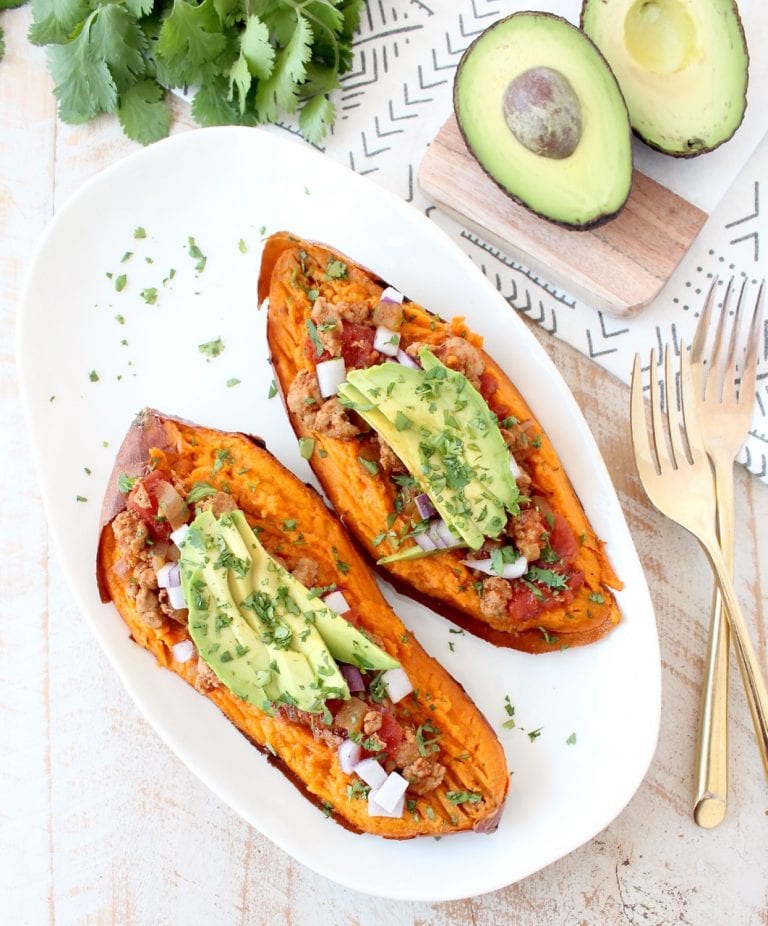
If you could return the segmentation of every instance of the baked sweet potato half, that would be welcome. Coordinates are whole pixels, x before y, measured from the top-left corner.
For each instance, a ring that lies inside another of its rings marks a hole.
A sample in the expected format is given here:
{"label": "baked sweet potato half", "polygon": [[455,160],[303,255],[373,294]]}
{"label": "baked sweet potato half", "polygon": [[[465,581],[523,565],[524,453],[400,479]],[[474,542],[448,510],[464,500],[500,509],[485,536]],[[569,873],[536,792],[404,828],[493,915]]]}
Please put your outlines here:
{"label": "baked sweet potato half", "polygon": [[493,831],[498,822],[508,788],[508,770],[499,740],[460,685],[425,652],[384,600],[364,560],[315,490],[302,483],[269,453],[260,439],[201,427],[146,409],[134,421],[120,449],[104,502],[97,560],[98,585],[103,602],[113,601],[135,641],[208,698],[315,803],[349,830],[395,838],[447,834],[466,830]]}
{"label": "baked sweet potato half", "polygon": [[271,236],[265,244],[259,280],[259,303],[268,298],[268,340],[275,373],[294,430],[310,455],[310,464],[344,524],[393,586],[489,642],[537,654],[596,641],[621,620],[612,590],[621,586],[550,442],[517,389],[460,317],[445,321],[404,297],[374,274],[326,245],[305,241],[285,232]]}

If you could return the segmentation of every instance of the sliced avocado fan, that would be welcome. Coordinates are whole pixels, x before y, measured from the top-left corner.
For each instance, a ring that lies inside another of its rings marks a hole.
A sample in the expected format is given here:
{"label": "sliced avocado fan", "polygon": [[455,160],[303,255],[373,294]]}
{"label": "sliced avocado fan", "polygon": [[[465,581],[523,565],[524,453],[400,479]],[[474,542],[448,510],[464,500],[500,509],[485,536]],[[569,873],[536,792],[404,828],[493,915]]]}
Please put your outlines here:
{"label": "sliced avocado fan", "polygon": [[357,412],[387,442],[431,500],[448,527],[472,549],[478,549],[487,537],[498,537],[507,522],[507,512],[517,513],[519,493],[509,465],[509,451],[500,432],[497,420],[480,394],[463,374],[446,367],[426,348],[419,353],[422,370],[388,362],[350,372],[338,391],[340,401]]}
{"label": "sliced avocado fan", "polygon": [[348,699],[351,694],[335,660],[370,669],[396,668],[400,664],[342,617],[316,598],[266,551],[240,510],[216,517],[209,511],[198,514],[181,543],[181,584],[189,609],[188,630],[199,654],[221,682],[239,697],[269,713],[281,702],[309,712],[321,713],[328,698]]}

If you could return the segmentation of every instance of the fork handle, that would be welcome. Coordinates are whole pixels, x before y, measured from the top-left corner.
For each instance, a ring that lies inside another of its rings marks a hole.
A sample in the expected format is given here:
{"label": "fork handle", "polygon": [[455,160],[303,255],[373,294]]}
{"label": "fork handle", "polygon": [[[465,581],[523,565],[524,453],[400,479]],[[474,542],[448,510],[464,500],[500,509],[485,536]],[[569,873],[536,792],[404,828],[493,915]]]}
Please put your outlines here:
{"label": "fork handle", "polygon": [[[728,786],[728,714],[730,635],[726,617],[723,613],[723,598],[715,582],[711,606],[708,644],[701,701],[694,788],[693,816],[696,823],[703,828],[714,828],[723,821],[727,808]],[[717,524],[720,547],[730,575],[733,571],[734,517],[733,458],[714,453],[711,457],[714,468],[717,499]]]}
{"label": "fork handle", "polygon": [[761,755],[768,776],[768,695],[756,655],[752,645],[734,589],[727,566],[713,531],[707,538],[699,538],[714,570],[722,594],[734,646],[738,659]]}

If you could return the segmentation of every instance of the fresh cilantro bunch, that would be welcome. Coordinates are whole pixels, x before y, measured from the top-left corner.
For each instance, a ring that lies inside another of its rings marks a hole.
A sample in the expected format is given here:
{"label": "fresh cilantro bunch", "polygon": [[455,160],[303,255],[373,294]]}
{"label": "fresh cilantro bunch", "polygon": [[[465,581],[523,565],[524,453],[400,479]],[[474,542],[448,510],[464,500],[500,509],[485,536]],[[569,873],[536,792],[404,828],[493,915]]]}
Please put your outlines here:
{"label": "fresh cilantro bunch", "polygon": [[70,123],[84,123],[102,112],[116,113],[127,136],[146,145],[169,134],[170,110],[165,94],[168,87],[193,90],[192,114],[200,125],[271,123],[284,114],[299,112],[298,125],[305,139],[318,143],[335,119],[335,108],[328,97],[352,62],[352,37],[358,26],[363,0],[117,0],[32,0],[34,22],[29,29],[29,41],[47,48],[48,65],[55,84],[60,119]]}

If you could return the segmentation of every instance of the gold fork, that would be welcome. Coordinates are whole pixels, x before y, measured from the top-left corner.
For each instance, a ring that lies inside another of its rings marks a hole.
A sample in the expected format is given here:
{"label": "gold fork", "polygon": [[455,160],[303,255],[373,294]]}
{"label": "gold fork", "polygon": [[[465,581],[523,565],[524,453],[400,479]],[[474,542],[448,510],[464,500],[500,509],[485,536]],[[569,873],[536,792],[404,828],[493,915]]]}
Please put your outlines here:
{"label": "gold fork", "polygon": [[[743,680],[755,709],[752,717],[763,755],[768,749],[768,694],[715,530],[716,503],[713,476],[703,444],[693,404],[693,383],[685,346],[680,344],[680,370],[682,418],[677,408],[674,373],[669,345],[665,352],[665,414],[662,410],[660,395],[652,382],[651,395],[652,444],[648,436],[643,396],[640,356],[636,354],[633,368],[631,394],[631,430],[635,459],[641,482],[650,500],[659,511],[692,533],[700,542],[714,571],[721,591],[735,649],[743,666]],[[651,351],[650,366],[652,381],[656,370],[655,351]]]}
{"label": "gold fork", "polygon": [[[733,570],[734,516],[733,465],[748,433],[753,411],[764,283],[760,287],[750,317],[741,323],[745,300],[746,281],[742,284],[728,337],[726,333],[734,289],[733,277],[728,283],[709,352],[709,362],[705,359],[718,281],[716,277],[708,294],[691,349],[690,361],[694,387],[694,400],[704,447],[714,468],[717,505],[717,527],[721,550],[728,569]],[[729,631],[722,615],[722,598],[716,585],[713,597],[701,705],[693,810],[694,819],[701,827],[712,828],[723,821],[727,807],[728,763],[727,723],[729,675]],[[768,771],[768,744],[759,739],[763,762]],[[750,709],[754,717],[759,709],[746,685]],[[738,393],[736,388],[737,370],[741,373]]]}

